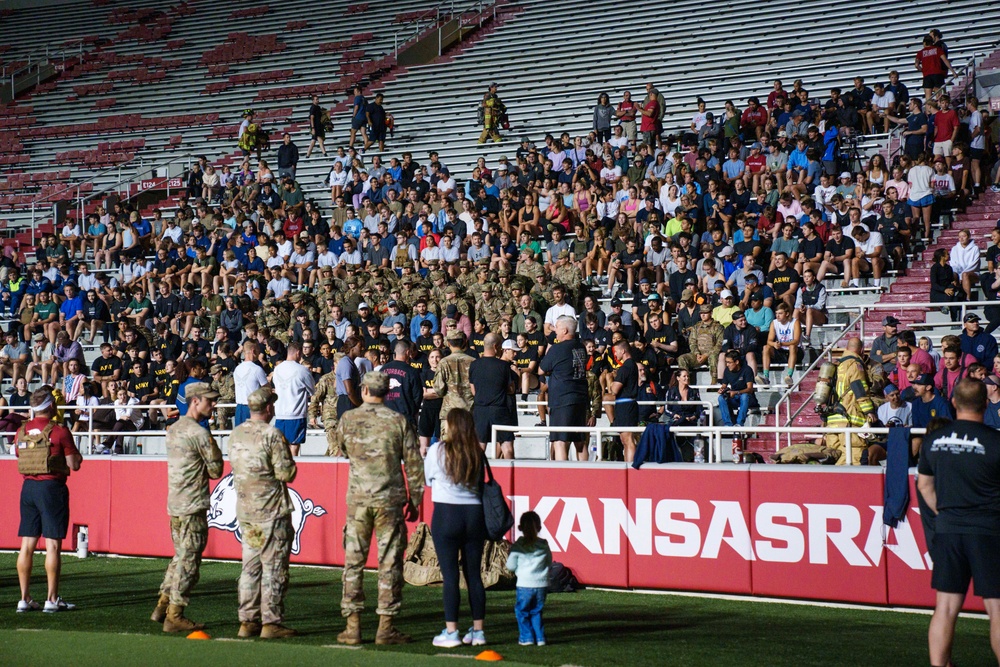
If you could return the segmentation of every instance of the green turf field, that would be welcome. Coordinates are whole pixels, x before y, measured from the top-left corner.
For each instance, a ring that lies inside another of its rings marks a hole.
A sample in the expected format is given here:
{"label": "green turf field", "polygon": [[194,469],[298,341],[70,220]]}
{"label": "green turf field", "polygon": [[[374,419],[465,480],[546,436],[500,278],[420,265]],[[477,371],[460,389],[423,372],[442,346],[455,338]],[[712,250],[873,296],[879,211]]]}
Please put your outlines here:
{"label": "green turf field", "polygon": [[[41,613],[17,614],[14,610],[18,597],[14,554],[0,554],[0,665],[169,665],[173,667],[280,665],[368,666],[449,664],[438,656],[447,653],[471,657],[479,651],[468,648],[447,651],[433,647],[430,641],[443,627],[439,589],[406,587],[399,626],[417,639],[412,645],[381,648],[369,643],[356,650],[332,647],[343,624],[339,613],[340,571],[335,569],[293,568],[287,604],[287,624],[305,634],[287,641],[237,640],[236,589],[239,564],[205,563],[187,615],[206,624],[214,642],[194,641],[166,635],[149,619],[166,560],[64,557],[62,596],[79,607],[75,612],[51,615]],[[621,664],[706,666],[909,665],[926,664],[927,615],[588,590],[549,596],[545,614],[548,647],[518,647],[512,591],[488,592],[487,639],[509,664],[556,665],[617,665]],[[994,660],[989,647],[987,621],[963,618],[959,623],[954,659],[961,665],[985,665]],[[45,599],[41,558],[36,556],[35,599]],[[364,636],[371,642],[378,621],[372,612],[363,617]],[[375,581],[372,573],[365,577],[369,600],[375,600]]]}

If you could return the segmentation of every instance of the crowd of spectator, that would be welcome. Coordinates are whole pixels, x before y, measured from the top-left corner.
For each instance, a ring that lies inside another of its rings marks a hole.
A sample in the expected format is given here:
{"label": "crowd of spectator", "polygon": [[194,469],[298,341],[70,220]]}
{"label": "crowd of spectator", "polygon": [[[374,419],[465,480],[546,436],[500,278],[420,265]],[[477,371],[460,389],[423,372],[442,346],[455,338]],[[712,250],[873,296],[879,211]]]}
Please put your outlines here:
{"label": "crowd of spectator", "polygon": [[[764,100],[752,96],[743,110],[728,101],[717,117],[700,98],[688,131],[670,136],[663,131],[664,96],[650,83],[642,101],[599,95],[590,136],[548,135],[536,143],[522,135],[511,156],[479,163],[461,183],[433,150],[422,165],[408,151],[398,157],[364,153],[386,137],[381,95],[372,103],[356,90],[350,141],[327,153],[329,118],[315,97],[309,110],[311,140],[330,162],[328,202],[307,198],[296,178],[300,150],[287,133],[275,147],[275,171],[256,145],[247,145],[243,162],[234,168],[199,159],[175,210],[155,210],[148,217],[127,202],[103,208],[41,240],[32,262],[5,254],[1,304],[11,320],[0,366],[18,388],[8,401],[17,406],[32,382],[55,385],[64,404],[113,405],[116,409],[65,415],[83,431],[95,419],[107,430],[125,431],[167,423],[185,410],[184,386],[195,380],[213,381],[224,400],[240,402],[232,377],[242,358],[258,365],[269,383],[277,366],[289,358],[308,369],[317,386],[330,374],[337,411],[355,404],[358,380],[337,363],[346,357],[361,374],[393,362],[407,363],[419,376],[421,408],[410,415],[426,446],[440,430],[433,376],[452,350],[449,334],[463,333],[468,355],[482,357],[488,334],[500,336],[495,355],[511,366],[511,399],[538,391],[539,424],[546,425],[554,388],[547,383],[546,360],[567,317],[576,322],[572,336],[582,346],[577,379],[586,377],[586,411],[574,417],[579,427],[605,412],[618,427],[659,419],[693,424],[705,416],[697,409],[644,406],[649,401],[700,400],[692,373],[704,368],[710,376],[725,425],[744,424],[760,386],[792,382],[794,368],[828,319],[825,281],[839,276],[841,288],[882,289],[889,269],[900,270],[928,242],[934,217],[965,205],[983,189],[985,118],[972,98],[957,115],[936,78],[925,79],[925,105],[891,73],[871,88],[858,76],[849,90],[832,89],[825,101],[797,80],[789,91],[777,80]],[[931,299],[945,303],[973,297],[979,252],[966,236],[932,273]],[[856,135],[905,124],[904,150],[890,166],[881,153],[862,161],[853,149]],[[927,38],[945,67],[947,50],[939,36]],[[220,409],[214,426],[229,429],[233,414]],[[85,365],[83,345],[100,345],[97,358]],[[995,284],[996,235],[987,284]],[[250,109],[241,134],[254,125]],[[498,99],[494,83],[484,99]]]}

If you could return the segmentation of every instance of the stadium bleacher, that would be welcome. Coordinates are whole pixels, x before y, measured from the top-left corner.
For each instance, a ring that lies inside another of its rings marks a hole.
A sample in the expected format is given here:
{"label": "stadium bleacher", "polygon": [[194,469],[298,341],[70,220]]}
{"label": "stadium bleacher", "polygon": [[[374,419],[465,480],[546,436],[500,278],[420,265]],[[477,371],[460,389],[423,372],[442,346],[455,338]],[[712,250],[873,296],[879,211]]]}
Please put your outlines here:
{"label": "stadium bleacher", "polygon": [[[840,0],[817,9],[734,1],[712,11],[687,0],[665,6],[643,3],[624,6],[604,0],[581,7],[568,2],[497,5],[503,17],[469,44],[427,65],[398,67],[392,54],[402,25],[424,21],[434,2],[331,4],[331,16],[316,15],[314,3],[289,0],[279,7],[236,8],[190,1],[166,8],[149,0],[138,0],[126,8],[82,0],[66,6],[67,20],[43,31],[30,10],[16,10],[5,19],[12,30],[2,59],[9,63],[45,44],[82,40],[86,46],[80,61],[2,110],[0,128],[0,207],[15,233],[31,225],[32,209],[74,196],[65,186],[78,183],[81,192],[101,192],[124,176],[183,154],[207,156],[214,165],[237,164],[236,136],[242,110],[253,106],[264,126],[275,132],[290,131],[302,150],[308,141],[305,113],[310,93],[318,93],[333,110],[334,131],[327,147],[343,142],[349,126],[345,91],[355,82],[371,83],[365,92],[382,92],[397,125],[386,157],[409,151],[420,159],[433,149],[456,176],[466,177],[481,156],[492,166],[501,155],[512,155],[521,134],[540,145],[545,133],[587,135],[598,92],[607,91],[615,104],[626,89],[639,98],[647,81],[656,84],[666,97],[666,132],[686,129],[699,95],[717,112],[728,98],[741,105],[748,96],[766,94],[773,79],[801,79],[813,98],[825,99],[830,86],[848,87],[856,74],[872,83],[896,68],[915,95],[920,83],[911,63],[920,33],[930,24],[945,32],[955,66],[995,49],[1000,19],[969,0],[861,6]],[[935,343],[948,328],[922,309],[906,309],[926,283],[932,251],[954,244],[953,233],[944,230],[904,274],[892,274],[884,294],[870,286],[842,289],[833,280],[826,283],[836,302],[831,324],[820,328],[821,344],[841,337],[852,313],[864,312],[864,334],[870,341],[883,314],[893,313],[908,326],[928,325]],[[759,393],[764,414],[755,422],[762,427],[788,425],[781,420],[809,402],[817,373],[803,374],[816,355],[802,363],[792,390],[775,386]],[[503,144],[477,146],[476,110],[486,82],[499,81],[501,96],[510,110],[512,125]],[[988,192],[950,225],[972,229],[980,242],[998,216],[997,200]],[[306,194],[328,207],[329,192],[322,183],[331,165],[319,157],[299,163],[297,177]],[[604,36],[642,15],[642,29],[616,40]],[[750,451],[773,452],[775,437],[763,434],[747,443]],[[740,55],[719,45],[718,30],[738,35]],[[818,426],[819,417],[805,408],[793,420],[795,426]],[[875,136],[860,145],[868,154],[883,150],[883,138]],[[544,443],[524,437],[524,452],[536,456]],[[898,309],[866,309],[877,294],[880,304],[900,304]],[[161,204],[170,217],[176,201],[166,200]],[[586,30],[564,33],[567,24],[586,26]],[[358,17],[346,27],[341,15]],[[710,385],[703,372],[695,384]],[[765,29],[779,19],[781,30]]]}

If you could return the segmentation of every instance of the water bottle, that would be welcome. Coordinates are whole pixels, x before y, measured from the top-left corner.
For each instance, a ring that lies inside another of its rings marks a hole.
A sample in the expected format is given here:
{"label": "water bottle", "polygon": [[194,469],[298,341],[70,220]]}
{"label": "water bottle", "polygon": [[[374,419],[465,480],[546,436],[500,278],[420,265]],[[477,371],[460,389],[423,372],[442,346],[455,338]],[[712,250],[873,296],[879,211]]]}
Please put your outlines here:
{"label": "water bottle", "polygon": [[694,463],[704,463],[705,459],[704,452],[706,443],[704,439],[700,437],[696,437],[694,441]]}
{"label": "water bottle", "polygon": [[589,445],[589,461],[597,461],[600,459],[599,454],[599,445],[598,440],[596,436],[590,440]]}
{"label": "water bottle", "polygon": [[77,539],[77,546],[76,557],[83,559],[87,558],[89,554],[88,526],[80,526],[78,530]]}

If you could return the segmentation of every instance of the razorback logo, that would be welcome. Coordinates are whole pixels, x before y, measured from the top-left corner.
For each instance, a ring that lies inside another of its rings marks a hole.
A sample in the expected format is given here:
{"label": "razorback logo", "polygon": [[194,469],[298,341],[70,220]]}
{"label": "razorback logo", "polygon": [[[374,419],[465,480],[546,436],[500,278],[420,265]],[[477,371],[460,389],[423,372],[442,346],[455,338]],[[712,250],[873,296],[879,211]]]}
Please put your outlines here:
{"label": "razorback logo", "polygon": [[833,553],[838,553],[850,566],[878,567],[886,549],[913,570],[931,570],[930,556],[919,547],[912,525],[920,522],[918,508],[911,507],[907,520],[894,529],[882,524],[882,506],[870,505],[866,509],[846,504],[765,502],[746,514],[739,501],[712,501],[700,503],[692,499],[635,499],[632,512],[621,498],[599,498],[601,523],[597,524],[588,497],[540,497],[534,502],[527,496],[510,496],[515,516],[532,508],[542,520],[541,536],[547,540],[553,552],[577,551],[581,548],[595,555],[619,555],[629,548],[637,555],[657,555],[669,557],[718,559],[724,548],[747,561],[790,563],[829,564]]}
{"label": "razorback logo", "polygon": [[[210,501],[211,505],[208,514],[208,523],[209,527],[233,533],[238,542],[242,542],[242,538],[239,523],[236,514],[236,505],[237,501],[233,475],[232,472],[221,479],[211,494]],[[297,555],[300,551],[300,537],[307,519],[311,516],[321,517],[328,512],[321,506],[315,505],[311,499],[303,499],[301,495],[289,486],[288,491],[292,504],[291,522],[295,533],[291,553]]]}

